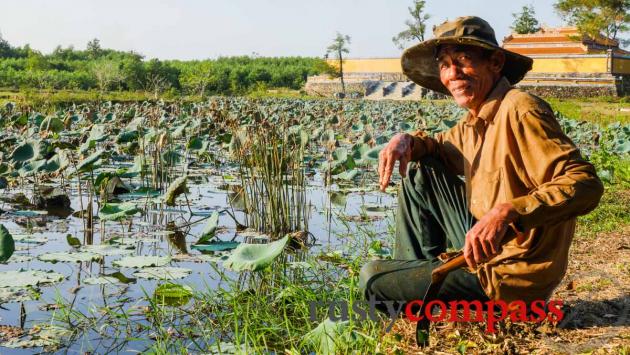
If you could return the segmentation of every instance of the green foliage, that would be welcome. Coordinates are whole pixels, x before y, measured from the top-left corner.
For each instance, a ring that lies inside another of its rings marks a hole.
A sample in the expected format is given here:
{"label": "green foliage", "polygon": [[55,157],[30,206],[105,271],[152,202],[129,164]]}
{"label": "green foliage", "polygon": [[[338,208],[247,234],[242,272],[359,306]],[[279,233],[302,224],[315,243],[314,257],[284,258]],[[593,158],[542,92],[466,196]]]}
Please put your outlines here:
{"label": "green foliage", "polygon": [[540,30],[539,24],[535,16],[535,11],[533,5],[523,6],[520,13],[513,13],[514,21],[511,29],[515,32],[519,34],[523,34],[534,33]]}
{"label": "green foliage", "polygon": [[[156,98],[167,93],[197,95],[203,97],[207,95],[242,95],[253,91],[262,84],[270,88],[285,88],[297,90],[304,86],[307,76],[330,72],[331,68],[322,59],[301,57],[272,58],[243,56],[231,57],[222,57],[213,60],[173,61],[162,61],[157,59],[143,60],[143,56],[134,52],[125,52],[102,48],[97,38],[88,43],[86,50],[78,50],[72,47],[64,48],[58,45],[51,54],[43,54],[32,49],[27,45],[23,47],[14,47],[0,36],[0,87],[16,89],[61,90],[89,90],[98,89],[101,95],[110,90],[135,91],[144,91],[152,94],[152,98]],[[101,99],[97,96],[93,100]]]}
{"label": "green foliage", "polygon": [[558,0],[554,5],[555,9],[561,17],[565,18],[567,23],[571,25],[575,25],[582,34],[595,38],[599,37],[602,32],[605,37],[616,39],[619,34],[628,31],[630,23],[630,0]]}
{"label": "green foliage", "polygon": [[423,13],[426,1],[422,0],[414,0],[413,6],[408,8],[410,14],[413,19],[405,21],[406,29],[402,31],[392,38],[392,40],[397,47],[402,50],[406,47],[407,42],[420,41],[424,41],[424,34],[426,30],[426,24],[431,15]]}

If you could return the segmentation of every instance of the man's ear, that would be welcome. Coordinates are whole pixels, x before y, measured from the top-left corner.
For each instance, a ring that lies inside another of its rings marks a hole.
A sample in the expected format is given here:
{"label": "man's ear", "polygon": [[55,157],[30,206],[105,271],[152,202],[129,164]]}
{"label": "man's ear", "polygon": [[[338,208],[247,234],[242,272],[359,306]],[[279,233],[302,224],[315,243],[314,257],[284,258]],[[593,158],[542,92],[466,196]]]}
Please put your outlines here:
{"label": "man's ear", "polygon": [[502,70],[505,63],[505,54],[503,51],[497,50],[491,55],[490,60],[490,65],[492,70],[496,73],[500,73]]}

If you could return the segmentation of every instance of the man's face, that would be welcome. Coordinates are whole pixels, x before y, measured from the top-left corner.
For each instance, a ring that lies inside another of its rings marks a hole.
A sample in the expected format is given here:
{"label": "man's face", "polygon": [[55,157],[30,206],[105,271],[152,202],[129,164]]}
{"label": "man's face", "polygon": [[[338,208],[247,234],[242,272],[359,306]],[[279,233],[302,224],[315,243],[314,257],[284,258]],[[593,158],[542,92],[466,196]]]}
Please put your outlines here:
{"label": "man's face", "polygon": [[492,88],[501,71],[504,57],[496,58],[497,53],[490,57],[484,57],[482,48],[472,46],[450,45],[443,45],[438,52],[437,59],[441,82],[447,88],[454,98],[457,104],[462,107],[475,110],[482,104]]}

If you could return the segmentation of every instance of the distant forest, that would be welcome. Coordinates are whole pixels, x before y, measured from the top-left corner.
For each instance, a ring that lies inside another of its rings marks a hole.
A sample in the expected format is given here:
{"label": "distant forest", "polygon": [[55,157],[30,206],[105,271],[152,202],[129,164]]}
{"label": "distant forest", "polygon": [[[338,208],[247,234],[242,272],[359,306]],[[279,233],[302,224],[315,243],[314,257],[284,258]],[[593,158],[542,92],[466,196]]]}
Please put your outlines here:
{"label": "distant forest", "polygon": [[323,59],[303,57],[284,57],[280,58],[244,56],[222,57],[215,59],[186,61],[174,60],[145,59],[141,54],[101,48],[98,38],[90,41],[85,50],[58,47],[50,54],[43,54],[27,45],[20,47],[13,46],[0,36],[0,88],[11,89],[34,89],[47,90],[54,89],[116,91],[143,91],[158,94],[165,93],[195,95],[239,95],[266,88],[279,88],[298,89],[302,88],[308,76],[333,71]]}

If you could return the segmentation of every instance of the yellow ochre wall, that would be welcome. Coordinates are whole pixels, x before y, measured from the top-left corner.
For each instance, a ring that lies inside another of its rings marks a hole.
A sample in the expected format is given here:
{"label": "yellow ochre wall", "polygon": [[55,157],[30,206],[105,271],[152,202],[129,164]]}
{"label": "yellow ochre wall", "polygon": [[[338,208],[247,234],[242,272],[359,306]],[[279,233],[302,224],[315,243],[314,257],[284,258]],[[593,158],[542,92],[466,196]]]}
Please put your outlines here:
{"label": "yellow ochre wall", "polygon": [[[530,73],[565,73],[569,72],[574,73],[607,73],[607,57],[603,57],[579,58],[534,58],[533,68]],[[345,59],[343,64],[345,73],[377,73],[381,72],[390,73],[402,73],[400,58],[381,58],[379,59]],[[613,58],[613,73],[630,73],[630,59]],[[334,66],[337,66],[338,61],[329,59],[328,63]]]}
{"label": "yellow ochre wall", "polygon": [[597,57],[595,58],[534,58],[533,67],[531,71],[533,73],[568,73],[566,72],[575,73],[607,73],[607,57]]}
{"label": "yellow ochre wall", "polygon": [[[375,59],[344,59],[343,64],[344,72],[349,73],[402,73],[401,63],[400,58],[379,58]],[[328,63],[333,66],[338,67],[338,60],[329,59]]]}

